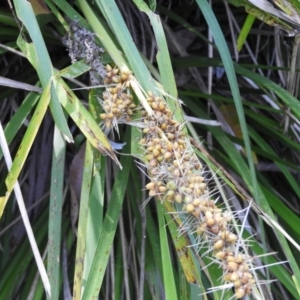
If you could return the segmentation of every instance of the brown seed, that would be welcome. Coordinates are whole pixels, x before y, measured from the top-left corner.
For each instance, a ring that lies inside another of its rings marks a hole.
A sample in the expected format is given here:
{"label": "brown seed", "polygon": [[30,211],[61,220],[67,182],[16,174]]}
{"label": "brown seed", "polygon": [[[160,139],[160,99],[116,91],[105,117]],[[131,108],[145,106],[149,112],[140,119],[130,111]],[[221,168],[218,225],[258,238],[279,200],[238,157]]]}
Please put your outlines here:
{"label": "brown seed", "polygon": [[166,148],[169,152],[173,151],[173,144],[169,141],[168,140],[166,144]]}
{"label": "brown seed", "polygon": [[192,203],[193,199],[192,196],[185,196],[184,201],[186,203]]}
{"label": "brown seed", "polygon": [[164,158],[167,160],[172,157],[172,153],[171,152],[167,152],[164,154]]}
{"label": "brown seed", "polygon": [[164,110],[166,106],[164,103],[160,102],[159,105],[159,110],[164,111]]}
{"label": "brown seed", "polygon": [[189,213],[193,212],[195,208],[194,207],[191,203],[188,203],[186,206],[186,211]]}
{"label": "brown seed", "polygon": [[175,194],[174,199],[177,203],[182,203],[182,196],[179,194]]}
{"label": "brown seed", "polygon": [[167,133],[167,138],[170,140],[174,140],[175,137],[174,134],[171,133]]}
{"label": "brown seed", "polygon": [[238,237],[234,234],[232,233],[231,232],[227,238],[227,242],[230,242],[228,243],[234,244],[236,242]]}
{"label": "brown seed", "polygon": [[119,69],[117,68],[116,68],[112,70],[113,74],[115,75],[119,73]]}
{"label": "brown seed", "polygon": [[150,131],[150,129],[148,128],[144,128],[143,131],[144,134],[148,134]]}
{"label": "brown seed", "polygon": [[169,190],[166,195],[166,196],[168,200],[172,200],[174,198],[174,194],[175,194],[174,190]]}
{"label": "brown seed", "polygon": [[175,181],[171,180],[167,182],[166,187],[170,190],[175,190],[177,187]]}
{"label": "brown seed", "polygon": [[219,240],[217,241],[216,241],[213,247],[215,250],[218,250],[223,248],[224,246],[224,241],[223,240]]}
{"label": "brown seed", "polygon": [[235,295],[237,299],[240,299],[244,297],[246,293],[244,288],[239,288],[235,290]]}
{"label": "brown seed", "polygon": [[154,157],[156,158],[160,155],[160,151],[156,150],[158,149],[153,149],[153,151],[152,152]]}
{"label": "brown seed", "polygon": [[220,251],[218,252],[214,255],[217,259],[224,260],[224,259],[226,255],[224,251]]}
{"label": "brown seed", "polygon": [[146,145],[146,139],[144,138],[142,138],[139,142],[140,145]]}
{"label": "brown seed", "polygon": [[234,282],[239,279],[239,277],[237,273],[238,272],[233,272],[230,277],[230,281],[233,282]]}
{"label": "brown seed", "polygon": [[201,202],[202,201],[198,198],[195,198],[192,203],[193,203],[194,206],[199,206]]}
{"label": "brown seed", "polygon": [[217,234],[219,233],[220,229],[220,227],[219,226],[215,224],[215,225],[212,226],[210,230],[212,233]]}
{"label": "brown seed", "polygon": [[206,184],[204,183],[199,183],[199,186],[201,190],[204,190],[206,186]]}
{"label": "brown seed", "polygon": [[152,109],[157,110],[158,108],[158,104],[156,102],[152,102],[151,105]]}
{"label": "brown seed", "polygon": [[149,192],[149,196],[152,197],[157,196],[157,192],[154,190],[150,190]]}
{"label": "brown seed", "polygon": [[241,280],[237,280],[233,282],[233,284],[236,289],[241,287],[242,284]]}
{"label": "brown seed", "polygon": [[166,130],[167,126],[167,124],[166,123],[162,123],[160,126],[160,127],[162,130]]}
{"label": "brown seed", "polygon": [[129,76],[128,74],[122,73],[121,76],[122,81],[124,81],[128,80]]}
{"label": "brown seed", "polygon": [[160,162],[162,162],[164,160],[164,156],[162,155],[158,157],[157,156],[157,161]]}
{"label": "brown seed", "polygon": [[234,256],[232,255],[228,255],[226,260],[228,264],[228,262],[235,262],[236,260]]}
{"label": "brown seed", "polygon": [[156,167],[157,165],[157,161],[154,159],[153,159],[149,162],[149,166],[152,167]]}
{"label": "brown seed", "polygon": [[101,113],[103,114],[100,114],[100,118],[104,120],[107,118],[105,117],[107,117],[105,113]]}
{"label": "brown seed", "polygon": [[230,282],[228,281],[230,281],[231,273],[226,273],[224,276],[224,281]]}
{"label": "brown seed", "polygon": [[150,182],[146,185],[146,189],[153,190],[151,189],[155,189],[156,184],[154,182]]}
{"label": "brown seed", "polygon": [[159,185],[158,190],[160,193],[165,193],[167,189],[165,186],[160,186]]}
{"label": "brown seed", "polygon": [[244,262],[244,258],[243,258],[242,254],[239,253],[236,258],[236,262],[240,264]]}
{"label": "brown seed", "polygon": [[215,224],[215,220],[213,218],[209,218],[208,220],[207,218],[207,224],[210,228],[211,227]]}
{"label": "brown seed", "polygon": [[112,82],[117,83],[119,83],[120,82],[120,78],[116,76],[112,76],[112,79],[111,77]]}
{"label": "brown seed", "polygon": [[148,154],[147,156],[146,154],[146,158],[149,162],[150,161],[154,158],[153,154]]}
{"label": "brown seed", "polygon": [[232,272],[237,270],[238,268],[238,264],[235,262],[231,261],[227,264],[227,268],[229,271],[233,271]]}

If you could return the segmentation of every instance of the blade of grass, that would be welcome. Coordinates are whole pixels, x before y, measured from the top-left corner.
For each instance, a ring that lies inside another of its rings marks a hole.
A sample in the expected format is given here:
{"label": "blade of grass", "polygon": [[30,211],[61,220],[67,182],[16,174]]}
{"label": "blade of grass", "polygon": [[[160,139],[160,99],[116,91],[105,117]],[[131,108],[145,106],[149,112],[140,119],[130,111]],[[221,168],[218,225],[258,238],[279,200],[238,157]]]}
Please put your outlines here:
{"label": "blade of grass", "polygon": [[153,13],[149,8],[145,2],[140,0],[134,0],[134,2],[139,9],[147,14],[150,20],[156,39],[157,46],[158,52],[156,56],[160,74],[161,78],[161,82],[166,96],[169,108],[173,111],[178,121],[183,122],[183,118],[179,104],[176,100],[178,96],[174,75],[170,58],[169,53],[167,42],[159,15]]}
{"label": "blade of grass", "polygon": [[[37,243],[28,217],[21,190],[21,189],[16,177],[16,181],[13,183],[13,187],[22,218],[28,237],[37,266],[47,295],[51,297],[51,289],[49,280],[41,255],[37,246]],[[5,139],[4,131],[0,122],[0,145],[2,149],[7,166],[9,170],[12,168],[12,161],[7,143]],[[4,199],[4,203],[5,205],[8,198]],[[7,191],[6,196],[10,193]],[[4,206],[1,212],[3,213]]]}
{"label": "blade of grass", "polygon": [[[29,93],[20,106],[13,116],[11,117],[4,130],[5,135],[8,145],[10,144],[13,139],[20,129],[22,125],[40,97],[40,95],[35,93]],[[2,154],[2,149],[0,149],[0,160],[1,160],[3,153]]]}
{"label": "blade of grass", "polygon": [[86,147],[83,171],[83,175],[81,191],[80,208],[79,215],[78,228],[78,232],[76,250],[75,267],[74,276],[73,295],[73,299],[81,299],[83,282],[84,266],[84,261],[86,253],[87,241],[88,234],[87,230],[88,214],[89,207],[88,206],[91,185],[91,181],[93,172],[93,154],[91,144],[87,142]]}
{"label": "blade of grass", "polygon": [[59,299],[59,292],[60,284],[59,284],[61,260],[60,258],[61,246],[62,211],[63,201],[63,192],[65,161],[66,144],[64,139],[56,125],[54,131],[51,176],[50,201],[48,236],[48,251],[47,270],[51,287],[51,299]]}
{"label": "blade of grass", "polygon": [[106,136],[99,127],[89,112],[85,108],[76,96],[65,83],[62,79],[57,76],[53,78],[53,84],[61,103],[70,116],[74,121],[93,146],[102,153],[109,155],[120,168],[121,166]]}
{"label": "blade of grass", "polygon": [[[36,70],[40,79],[43,88],[46,88],[47,85],[54,73],[51,61],[43,38],[37,21],[30,2],[24,0],[19,1],[14,1],[16,12],[18,17],[23,23],[27,29],[31,39],[34,43],[27,43],[22,39],[20,34],[18,44]],[[50,104],[50,108],[54,119],[56,124],[69,141],[73,141],[72,135],[69,129],[57,96],[54,91],[51,91],[52,97]],[[34,58],[29,56],[34,53]]]}
{"label": "blade of grass", "polygon": [[[121,212],[124,197],[126,190],[132,159],[130,156],[122,156],[121,161],[123,168],[122,172],[119,169],[115,179],[114,184],[107,210],[105,216],[101,233],[99,237],[95,254],[89,275],[86,284],[82,298],[84,300],[92,299],[97,297],[102,283],[109,257],[112,245],[116,232],[119,216]],[[125,153],[129,153],[129,145],[127,144],[124,148]],[[126,140],[130,140],[130,130],[127,130],[127,135]]]}
{"label": "blade of grass", "polygon": [[36,108],[28,127],[20,146],[8,175],[5,181],[7,187],[7,191],[4,197],[0,197],[0,217],[2,216],[6,203],[9,197],[22,169],[29,152],[34,140],[40,125],[46,112],[50,99],[50,83],[49,83],[42,94],[39,102]]}
{"label": "blade of grass", "polygon": [[176,273],[175,275],[170,256],[170,252],[167,235],[166,226],[164,218],[164,211],[162,203],[161,204],[158,200],[156,205],[157,209],[159,227],[159,231],[161,250],[161,255],[163,271],[164,290],[166,299],[174,299],[174,300],[178,299],[176,286],[175,281]]}
{"label": "blade of grass", "polygon": [[240,52],[246,40],[249,33],[256,18],[253,15],[249,14],[248,15],[239,34],[237,41],[237,50]]}

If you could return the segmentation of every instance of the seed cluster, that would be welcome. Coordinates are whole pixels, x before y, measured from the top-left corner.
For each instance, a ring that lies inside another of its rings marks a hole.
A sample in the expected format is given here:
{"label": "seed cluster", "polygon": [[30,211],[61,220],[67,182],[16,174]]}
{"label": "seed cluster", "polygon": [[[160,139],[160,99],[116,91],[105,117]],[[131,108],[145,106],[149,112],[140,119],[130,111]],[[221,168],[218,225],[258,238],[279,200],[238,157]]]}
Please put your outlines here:
{"label": "seed cluster", "polygon": [[[139,143],[144,147],[146,164],[150,180],[146,187],[149,192],[149,196],[174,203],[174,207],[179,207],[179,210],[187,216],[185,227],[197,234],[199,240],[204,240],[215,261],[221,266],[224,272],[223,278],[225,282],[230,283],[235,290],[235,297],[239,299],[250,294],[255,283],[250,267],[251,258],[246,256],[238,251],[237,244],[238,236],[232,232],[230,225],[233,217],[229,212],[219,208],[212,199],[204,177],[204,170],[190,144],[182,124],[175,120],[164,99],[149,92],[147,101],[154,113],[150,116],[146,111],[142,111],[143,137]],[[104,111],[100,116],[107,131],[113,127],[117,129],[118,123],[129,123],[136,107],[133,101],[130,86],[131,72],[120,72],[120,70],[109,65],[103,66],[99,59],[99,53],[104,51],[94,43],[94,35],[90,32],[79,27],[77,23],[72,23],[71,32],[64,41],[73,62],[80,58],[85,58],[92,68],[102,79],[106,87],[100,102]]]}
{"label": "seed cluster", "polygon": [[140,142],[146,149],[146,154],[147,166],[151,181],[145,186],[149,191],[149,196],[155,197],[163,201],[169,201],[177,204],[180,208],[189,218],[189,229],[207,242],[209,248],[212,252],[215,259],[222,267],[224,271],[224,281],[231,283],[235,290],[235,297],[239,299],[251,293],[252,288],[255,283],[248,263],[243,254],[239,253],[235,254],[236,247],[238,236],[232,232],[230,224],[232,220],[232,214],[219,208],[211,198],[204,176],[203,167],[194,153],[179,122],[172,118],[172,114],[165,102],[162,98],[149,93],[147,100],[154,113],[151,117],[144,111],[144,127],[143,132],[144,136]]}
{"label": "seed cluster", "polygon": [[121,72],[116,68],[113,69],[110,65],[106,65],[106,74],[103,80],[106,85],[113,84],[115,85],[112,87],[107,87],[103,94],[103,98],[100,102],[105,112],[99,115],[104,122],[106,129],[110,129],[112,126],[117,127],[117,124],[121,122],[129,122],[136,106],[133,102],[133,98],[129,88],[130,86],[129,81],[131,76],[131,72]]}

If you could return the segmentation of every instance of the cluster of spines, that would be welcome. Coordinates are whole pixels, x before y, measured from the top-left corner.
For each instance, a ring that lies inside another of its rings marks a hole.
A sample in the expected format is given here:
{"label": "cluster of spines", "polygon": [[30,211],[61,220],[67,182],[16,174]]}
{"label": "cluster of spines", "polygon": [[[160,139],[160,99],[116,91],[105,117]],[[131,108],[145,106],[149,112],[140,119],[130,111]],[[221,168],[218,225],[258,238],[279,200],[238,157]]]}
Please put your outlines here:
{"label": "cluster of spines", "polygon": [[[219,208],[211,198],[204,176],[203,167],[191,147],[181,124],[173,118],[173,115],[162,98],[149,93],[147,100],[154,113],[150,116],[146,111],[142,111],[143,121],[143,137],[139,142],[145,149],[146,166],[151,180],[146,186],[150,197],[155,197],[161,200],[176,203],[182,211],[193,219],[189,224],[190,231],[205,239],[216,261],[220,264],[224,271],[223,281],[231,283],[235,290],[235,297],[239,299],[251,293],[255,281],[249,267],[249,260],[242,254],[236,251],[237,235],[232,232],[230,225],[233,217],[230,213]],[[136,106],[132,101],[132,97],[130,89],[130,73],[122,73],[117,69],[107,65],[104,81],[107,87],[103,94],[102,106],[105,112],[100,115],[106,128],[110,129],[112,125],[116,126],[121,118],[129,122]]]}
{"label": "cluster of spines", "polygon": [[125,122],[130,122],[133,111],[137,106],[134,104],[132,95],[129,89],[130,83],[129,85],[131,73],[129,72],[120,72],[118,68],[112,68],[109,64],[106,67],[106,74],[103,80],[104,84],[107,85],[106,89],[103,93],[103,99],[100,101],[104,111],[100,116],[104,123],[105,128],[109,130],[113,125],[115,128],[120,121]]}
{"label": "cluster of spines", "polygon": [[146,164],[151,181],[145,186],[149,191],[149,196],[158,198],[163,201],[168,201],[176,203],[180,206],[180,210],[190,217],[186,219],[193,220],[188,222],[189,230],[196,233],[199,237],[204,238],[216,261],[220,264],[224,271],[223,281],[231,283],[235,290],[235,296],[239,299],[251,293],[255,281],[250,270],[249,261],[252,259],[246,259],[244,255],[236,251],[238,236],[232,232],[230,224],[232,220],[232,214],[219,208],[211,198],[207,185],[203,176],[204,172],[201,164],[191,148],[181,124],[174,119],[171,112],[162,98],[149,93],[147,100],[153,111],[153,115],[149,116],[145,111],[144,116],[144,121],[143,138],[140,142],[146,149]]}

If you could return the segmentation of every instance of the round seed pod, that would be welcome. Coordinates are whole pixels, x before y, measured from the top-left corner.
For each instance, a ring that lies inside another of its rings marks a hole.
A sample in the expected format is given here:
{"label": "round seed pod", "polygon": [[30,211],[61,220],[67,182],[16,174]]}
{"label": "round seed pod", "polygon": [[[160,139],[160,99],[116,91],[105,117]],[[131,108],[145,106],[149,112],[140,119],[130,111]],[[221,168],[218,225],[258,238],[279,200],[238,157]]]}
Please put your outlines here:
{"label": "round seed pod", "polygon": [[237,299],[239,299],[243,298],[246,294],[245,289],[240,287],[241,288],[237,288],[235,291],[235,295]]}
{"label": "round seed pod", "polygon": [[159,185],[158,190],[160,193],[165,193],[167,190],[168,189],[164,186],[160,186]]}
{"label": "round seed pod", "polygon": [[164,154],[164,158],[167,160],[172,157],[172,153],[171,152],[167,152]]}
{"label": "round seed pod", "polygon": [[179,169],[175,169],[173,172],[173,175],[177,177],[178,177],[182,174],[181,173]]}
{"label": "round seed pod", "polygon": [[228,261],[227,268],[228,270],[232,272],[237,270],[238,268],[238,264],[236,262],[232,261],[230,261],[229,263]]}
{"label": "round seed pod", "polygon": [[188,203],[185,208],[185,210],[189,213],[193,212],[195,208],[191,203]]}
{"label": "round seed pod", "polygon": [[223,279],[225,280],[223,281],[229,282],[231,277],[231,273],[225,273]]}
{"label": "round seed pod", "polygon": [[146,185],[146,189],[151,190],[155,189],[156,185],[154,182],[150,182]]}
{"label": "round seed pod", "polygon": [[166,130],[167,126],[167,124],[166,123],[162,123],[160,126],[160,127],[162,130]]}
{"label": "round seed pod", "polygon": [[213,214],[209,211],[206,211],[205,214],[205,218],[208,219],[213,218]]}
{"label": "round seed pod", "polygon": [[154,190],[150,190],[149,192],[149,196],[152,197],[153,197],[157,196],[157,192]]}
{"label": "round seed pod", "polygon": [[242,284],[240,280],[237,280],[233,282],[233,284],[235,288],[236,289],[241,287],[242,285]]}
{"label": "round seed pod", "polygon": [[160,102],[158,107],[160,111],[164,111],[166,107],[166,105],[162,102]]}
{"label": "round seed pod", "polygon": [[224,246],[224,241],[223,240],[219,240],[215,242],[213,246],[214,249],[217,250],[222,249]]}
{"label": "round seed pod", "polygon": [[112,79],[111,77],[112,82],[117,83],[119,83],[120,82],[120,78],[116,76],[112,76]]}
{"label": "round seed pod", "polygon": [[220,227],[216,224],[215,224],[210,228],[210,232],[211,232],[216,235],[217,234],[219,233],[220,229]]}
{"label": "round seed pod", "polygon": [[236,257],[236,262],[240,264],[244,262],[244,259],[242,254],[240,253],[238,253]]}
{"label": "round seed pod", "polygon": [[182,203],[182,196],[181,195],[177,193],[177,194],[174,195],[174,200],[178,203]]}
{"label": "round seed pod", "polygon": [[111,113],[107,113],[107,118],[109,119],[113,119],[114,118],[114,114],[110,112]]}
{"label": "round seed pod", "polygon": [[160,162],[162,162],[164,160],[164,156],[162,155],[158,157],[157,156],[157,161]]}
{"label": "round seed pod", "polygon": [[214,255],[217,259],[224,260],[226,256],[226,253],[223,251],[217,251],[219,252],[215,253],[215,255]]}
{"label": "round seed pod", "polygon": [[192,213],[195,218],[199,218],[201,213],[200,209],[197,207],[195,207],[195,209]]}
{"label": "round seed pod", "polygon": [[158,108],[158,104],[156,102],[152,102],[151,105],[152,109],[157,110]]}
{"label": "round seed pod", "polygon": [[230,262],[235,262],[236,260],[233,254],[228,254],[226,259],[227,263]]}
{"label": "round seed pod", "polygon": [[232,233],[231,232],[227,238],[227,242],[230,242],[228,243],[234,244],[236,242],[238,237],[234,234]]}
{"label": "round seed pod", "polygon": [[112,123],[111,120],[106,120],[105,123],[106,128],[111,128]]}
{"label": "round seed pod", "polygon": [[205,231],[206,233],[206,226],[207,228],[206,222],[204,222],[199,226],[197,227],[196,231],[198,235],[200,235],[204,233]]}
{"label": "round seed pod", "polygon": [[157,161],[154,159],[153,159],[149,162],[149,166],[152,167],[156,167],[157,165]]}
{"label": "round seed pod", "polygon": [[169,190],[166,195],[166,197],[169,201],[174,199],[175,192],[173,191],[175,190]]}
{"label": "round seed pod", "polygon": [[155,158],[156,158],[160,155],[160,151],[156,149],[153,149],[152,153]]}
{"label": "round seed pod", "polygon": [[206,221],[208,226],[211,227],[215,224],[215,220],[212,218],[208,218],[210,219],[206,219],[208,220]]}
{"label": "round seed pod", "polygon": [[106,65],[106,69],[108,72],[112,71],[112,67],[108,64]]}
{"label": "round seed pod", "polygon": [[175,190],[177,187],[175,181],[171,180],[167,182],[166,187],[171,190]]}
{"label": "round seed pod", "polygon": [[117,68],[116,68],[112,70],[112,72],[115,76],[116,75],[119,73],[119,69]]}
{"label": "round seed pod", "polygon": [[146,154],[146,159],[149,161],[153,160],[154,157],[153,154],[148,154],[147,156]]}
{"label": "round seed pod", "polygon": [[105,120],[106,118],[106,114],[105,113],[101,113],[100,116],[101,119]]}
{"label": "round seed pod", "polygon": [[192,204],[195,206],[199,206],[201,202],[202,201],[198,198],[194,198]]}
{"label": "round seed pod", "polygon": [[232,272],[230,277],[230,281],[233,282],[237,281],[239,278],[238,274],[236,273],[238,272]]}
{"label": "round seed pod", "polygon": [[184,202],[187,203],[192,203],[193,199],[192,196],[187,196],[184,198]]}

